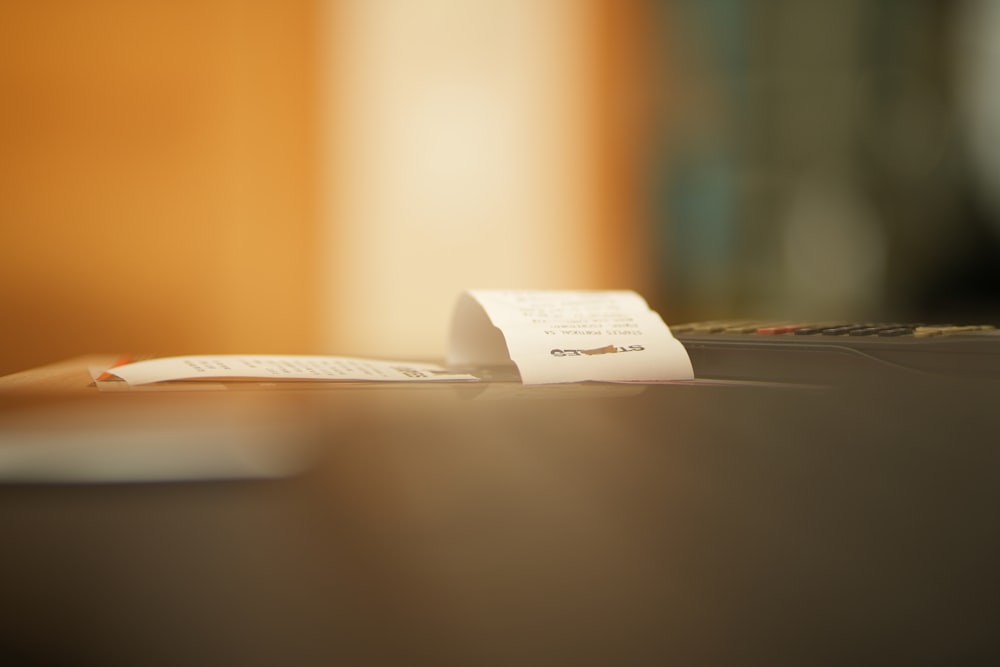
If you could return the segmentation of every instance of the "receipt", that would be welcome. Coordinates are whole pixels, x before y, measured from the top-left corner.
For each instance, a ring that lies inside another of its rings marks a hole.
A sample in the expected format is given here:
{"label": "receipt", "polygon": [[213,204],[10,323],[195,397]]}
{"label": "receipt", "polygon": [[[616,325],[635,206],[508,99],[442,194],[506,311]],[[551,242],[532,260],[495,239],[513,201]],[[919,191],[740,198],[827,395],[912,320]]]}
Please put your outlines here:
{"label": "receipt", "polygon": [[625,290],[603,291],[538,291],[470,290],[460,295],[454,311],[449,347],[448,366],[462,370],[515,363],[525,385],[587,381],[656,381],[693,379],[693,371],[687,352],[662,320],[636,292]]}
{"label": "receipt", "polygon": [[643,298],[633,291],[536,291],[470,290],[459,296],[453,315],[447,367],[420,362],[371,360],[348,357],[273,355],[204,355],[150,359],[113,367],[94,376],[100,386],[102,375],[113,375],[133,387],[173,381],[220,380],[392,382],[478,381],[477,371],[498,367],[517,368],[523,384],[567,383],[584,381],[647,382],[693,379],[693,370],[686,352],[657,313],[651,310]]}

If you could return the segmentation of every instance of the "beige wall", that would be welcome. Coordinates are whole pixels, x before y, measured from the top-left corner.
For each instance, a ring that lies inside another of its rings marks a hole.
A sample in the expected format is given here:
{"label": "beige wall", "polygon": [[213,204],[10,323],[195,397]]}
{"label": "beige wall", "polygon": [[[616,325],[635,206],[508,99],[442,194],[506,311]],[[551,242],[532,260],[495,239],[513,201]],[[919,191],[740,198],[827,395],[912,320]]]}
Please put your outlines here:
{"label": "beige wall", "polygon": [[324,39],[332,83],[327,105],[332,123],[327,144],[328,184],[325,213],[330,223],[323,286],[337,309],[328,310],[327,338],[349,353],[406,357],[443,357],[455,297],[465,288],[643,288],[638,217],[632,203],[642,180],[635,168],[639,101],[636,97],[640,43],[636,38],[637,3],[600,0],[418,0],[342,0]]}

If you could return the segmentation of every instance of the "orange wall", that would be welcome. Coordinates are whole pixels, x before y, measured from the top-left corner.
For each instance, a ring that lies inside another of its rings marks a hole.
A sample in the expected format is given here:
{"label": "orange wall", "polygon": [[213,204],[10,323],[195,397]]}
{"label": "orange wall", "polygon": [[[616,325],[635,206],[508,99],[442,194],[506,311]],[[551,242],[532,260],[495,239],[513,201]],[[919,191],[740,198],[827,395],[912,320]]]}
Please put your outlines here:
{"label": "orange wall", "polygon": [[594,269],[601,287],[630,287],[648,296],[654,287],[649,264],[650,218],[642,203],[647,195],[645,178],[651,154],[659,147],[650,144],[656,122],[653,87],[651,22],[654,17],[647,2],[640,0],[591,0],[588,4],[588,24],[589,56],[584,65],[591,72],[588,105],[590,112],[589,141],[593,144],[589,173],[593,185],[595,237],[600,259]]}
{"label": "orange wall", "polygon": [[[347,17],[342,3],[313,0],[96,0],[88,2],[40,0],[0,6],[0,374],[75,355],[95,352],[218,353],[357,352],[350,346],[347,306],[325,282],[325,266],[344,264],[348,249],[330,239],[365,221],[338,217],[326,198],[346,181],[324,153],[330,127],[341,127],[335,111],[322,123],[318,114],[348,88],[333,76],[338,70],[330,21]],[[581,287],[646,287],[645,232],[636,202],[641,186],[637,171],[644,140],[643,3],[636,0],[588,0],[560,6],[575,12],[583,34],[567,68],[580,77],[581,102],[567,103],[567,121],[580,124],[579,147],[566,152],[581,155],[583,164],[567,164],[567,172],[582,173],[576,204],[583,213],[573,222],[587,249]],[[474,240],[457,252],[482,254],[482,243]],[[426,234],[420,241],[436,251],[442,240]],[[337,279],[354,291],[357,275]],[[333,161],[354,166],[357,153]]]}
{"label": "orange wall", "polygon": [[315,349],[313,238],[315,234],[314,4],[311,0],[151,2],[40,0],[0,4],[0,333],[0,374],[75,354],[98,351],[211,352],[289,352]]}

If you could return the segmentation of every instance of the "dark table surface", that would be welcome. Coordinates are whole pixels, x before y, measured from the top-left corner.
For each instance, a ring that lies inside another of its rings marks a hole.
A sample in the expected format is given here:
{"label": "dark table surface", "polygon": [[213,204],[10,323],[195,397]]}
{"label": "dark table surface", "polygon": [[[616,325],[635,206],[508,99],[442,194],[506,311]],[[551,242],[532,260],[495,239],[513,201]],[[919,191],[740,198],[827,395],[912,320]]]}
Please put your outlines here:
{"label": "dark table surface", "polygon": [[516,385],[408,387],[353,385],[311,391],[32,395],[21,390],[0,395],[0,428],[22,420],[71,433],[94,425],[78,421],[82,412],[110,420],[154,410],[166,424],[242,410],[255,432],[266,430],[275,448],[298,452],[296,472],[263,478],[148,482],[8,481],[0,485],[0,665],[321,665],[972,664],[1000,655],[1000,452],[997,384],[865,380],[836,387],[580,385],[531,389]]}

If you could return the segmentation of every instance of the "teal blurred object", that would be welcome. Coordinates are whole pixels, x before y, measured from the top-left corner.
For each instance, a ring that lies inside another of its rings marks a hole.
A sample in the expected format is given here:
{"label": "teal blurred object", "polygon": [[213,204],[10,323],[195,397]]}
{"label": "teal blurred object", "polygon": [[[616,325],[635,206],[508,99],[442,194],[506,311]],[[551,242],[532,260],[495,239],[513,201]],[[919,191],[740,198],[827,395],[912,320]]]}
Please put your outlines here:
{"label": "teal blurred object", "polygon": [[675,321],[744,316],[997,322],[1000,318],[1000,212],[989,209],[989,194],[972,155],[990,142],[974,141],[955,90],[973,61],[957,59],[958,47],[973,53],[958,30],[969,17],[992,15],[975,2],[860,0],[832,3],[773,0],[769,2],[676,0],[649,3],[656,25],[657,68],[665,85],[656,93],[662,123],[654,136],[646,183],[657,291],[652,300]]}

